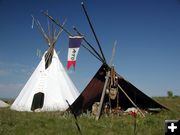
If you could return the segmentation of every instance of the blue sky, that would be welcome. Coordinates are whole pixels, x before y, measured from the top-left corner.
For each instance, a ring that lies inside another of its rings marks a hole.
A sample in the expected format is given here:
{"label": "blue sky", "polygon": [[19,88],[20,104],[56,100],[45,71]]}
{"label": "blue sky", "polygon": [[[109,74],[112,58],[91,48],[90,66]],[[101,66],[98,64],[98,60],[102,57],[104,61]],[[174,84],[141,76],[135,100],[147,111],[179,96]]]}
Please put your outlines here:
{"label": "blue sky", "polygon": [[[175,95],[180,95],[180,10],[180,2],[176,0],[109,0],[105,1],[101,0],[90,0],[85,2],[89,14],[98,37],[103,49],[107,61],[110,60],[113,44],[115,40],[118,40],[114,62],[117,72],[149,96],[166,96],[168,90],[172,90]],[[16,97],[36,67],[40,60],[36,55],[36,50],[39,49],[43,52],[47,49],[47,45],[44,41],[36,28],[31,29],[32,18],[31,17],[32,13],[41,22],[43,26],[46,26],[46,19],[40,12],[44,10],[48,10],[49,14],[57,18],[62,22],[64,19],[68,19],[65,27],[73,33],[72,26],[76,26],[85,36],[91,44],[93,44],[96,49],[97,46],[81,7],[80,0],[18,0],[14,1],[8,0],[0,0],[0,42],[0,98],[12,98]],[[81,92],[102,64],[97,60],[83,48],[81,48],[78,54],[76,71],[74,72],[69,71],[68,73],[79,90]],[[67,34],[63,33],[60,37],[56,45],[56,51],[62,50],[59,56],[64,66],[66,66],[68,43],[68,39]]]}

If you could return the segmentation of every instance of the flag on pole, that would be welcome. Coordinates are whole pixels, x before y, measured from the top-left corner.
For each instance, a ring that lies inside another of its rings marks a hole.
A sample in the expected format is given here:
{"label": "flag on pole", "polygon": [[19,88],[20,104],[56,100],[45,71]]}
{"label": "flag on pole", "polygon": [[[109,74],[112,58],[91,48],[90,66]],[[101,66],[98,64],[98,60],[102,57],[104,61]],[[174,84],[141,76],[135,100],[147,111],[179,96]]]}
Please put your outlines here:
{"label": "flag on pole", "polygon": [[76,62],[76,58],[81,44],[83,37],[81,36],[69,36],[69,43],[68,56],[67,69],[69,69],[73,64],[74,70],[75,68]]}

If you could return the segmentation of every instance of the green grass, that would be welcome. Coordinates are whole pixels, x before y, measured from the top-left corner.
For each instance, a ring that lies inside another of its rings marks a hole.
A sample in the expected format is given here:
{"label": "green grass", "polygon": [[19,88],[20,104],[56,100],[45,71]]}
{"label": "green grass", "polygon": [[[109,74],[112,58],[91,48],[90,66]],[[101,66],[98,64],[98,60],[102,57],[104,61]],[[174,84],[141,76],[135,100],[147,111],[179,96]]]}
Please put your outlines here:
{"label": "green grass", "polygon": [[[73,116],[71,114],[59,112],[42,112],[38,113],[18,112],[10,110],[8,109],[0,109],[0,135],[77,135],[78,131],[76,125],[75,125]],[[124,116],[107,116],[103,115],[99,121],[96,121],[92,115],[88,114],[84,114],[77,118],[83,135],[134,135],[134,117],[126,115]],[[137,135],[164,135],[164,120],[169,119],[180,119],[180,97],[174,97],[170,98],[164,97],[156,97],[154,99],[167,106],[172,111],[162,111],[156,114],[146,114],[145,119],[139,116],[136,118],[137,126],[137,130],[136,128]]]}

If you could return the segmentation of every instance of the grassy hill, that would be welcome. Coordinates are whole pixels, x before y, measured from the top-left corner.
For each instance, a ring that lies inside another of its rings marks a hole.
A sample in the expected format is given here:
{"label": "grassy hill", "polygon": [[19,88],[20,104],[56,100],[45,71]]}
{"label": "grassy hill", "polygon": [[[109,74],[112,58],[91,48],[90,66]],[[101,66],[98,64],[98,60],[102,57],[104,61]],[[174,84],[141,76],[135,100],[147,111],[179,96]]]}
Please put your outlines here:
{"label": "grassy hill", "polygon": [[[79,133],[75,124],[73,116],[71,114],[59,112],[42,112],[38,113],[18,112],[10,110],[8,109],[0,109],[0,135],[78,135]],[[83,135],[134,135],[134,123],[135,119],[131,116],[127,115],[117,116],[107,116],[103,115],[99,121],[96,121],[92,115],[88,114],[84,114],[77,118]],[[170,97],[172,98],[164,97],[155,97],[154,99],[164,105],[168,107],[171,111],[166,111],[164,110],[159,113],[155,114],[146,114],[145,118],[138,116],[136,119],[136,134],[139,135],[160,135],[164,134],[164,121],[167,119],[180,119],[180,97]]]}

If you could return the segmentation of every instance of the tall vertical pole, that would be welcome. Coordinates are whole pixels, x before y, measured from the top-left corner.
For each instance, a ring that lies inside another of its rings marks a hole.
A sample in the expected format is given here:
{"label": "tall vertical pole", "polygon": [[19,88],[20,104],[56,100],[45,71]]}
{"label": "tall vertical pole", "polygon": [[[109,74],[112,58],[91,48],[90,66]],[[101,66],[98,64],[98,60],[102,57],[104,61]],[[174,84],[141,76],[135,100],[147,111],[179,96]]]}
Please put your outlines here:
{"label": "tall vertical pole", "polygon": [[87,19],[91,29],[95,38],[99,48],[102,56],[104,60],[104,63],[106,63],[106,59],[105,58],[100,44],[95,32],[89,17],[87,11],[86,10],[83,2],[81,2],[82,7]]}

